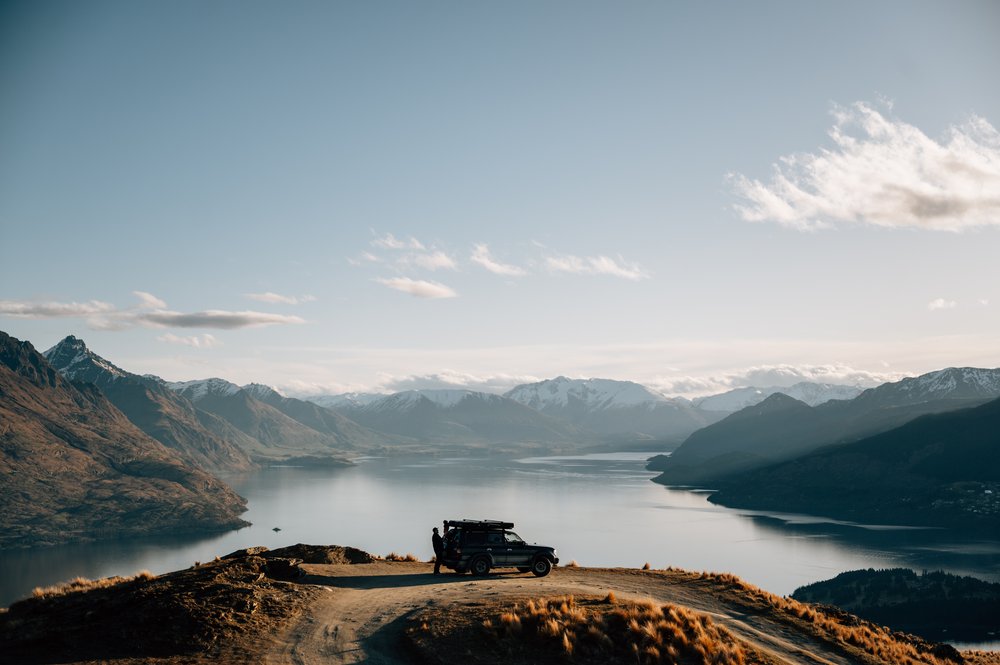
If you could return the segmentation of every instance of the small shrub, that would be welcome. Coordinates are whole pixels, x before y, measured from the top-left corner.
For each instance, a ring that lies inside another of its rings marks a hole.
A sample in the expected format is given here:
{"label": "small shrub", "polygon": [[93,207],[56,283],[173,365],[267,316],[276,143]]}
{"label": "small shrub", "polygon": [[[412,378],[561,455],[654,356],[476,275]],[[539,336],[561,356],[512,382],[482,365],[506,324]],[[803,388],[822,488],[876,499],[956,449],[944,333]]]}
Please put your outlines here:
{"label": "small shrub", "polygon": [[651,570],[651,564],[648,562],[647,562],[642,566],[642,570],[646,571]]}
{"label": "small shrub", "polygon": [[571,568],[579,568],[579,564],[576,560],[572,560],[566,564],[566,567]]}

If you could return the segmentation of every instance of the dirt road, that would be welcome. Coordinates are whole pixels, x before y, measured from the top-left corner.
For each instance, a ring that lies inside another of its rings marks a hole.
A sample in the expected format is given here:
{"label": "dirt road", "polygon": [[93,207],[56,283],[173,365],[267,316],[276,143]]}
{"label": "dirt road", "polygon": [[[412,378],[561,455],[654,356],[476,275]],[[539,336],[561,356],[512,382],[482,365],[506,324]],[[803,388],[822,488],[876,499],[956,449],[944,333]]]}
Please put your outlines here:
{"label": "dirt road", "polygon": [[544,579],[505,570],[482,578],[448,573],[435,576],[429,563],[380,562],[360,565],[302,565],[308,576],[301,581],[322,588],[321,596],[280,635],[264,661],[270,664],[369,663],[373,665],[401,665],[411,662],[399,643],[408,618],[417,611],[438,605],[456,607],[506,599],[566,595],[604,595],[611,591],[621,598],[648,599],[685,606],[711,615],[714,620],[780,662],[834,665],[850,665],[853,661],[832,649],[829,644],[808,637],[762,614],[747,614],[738,604],[710,592],[689,575],[627,569],[556,568]]}

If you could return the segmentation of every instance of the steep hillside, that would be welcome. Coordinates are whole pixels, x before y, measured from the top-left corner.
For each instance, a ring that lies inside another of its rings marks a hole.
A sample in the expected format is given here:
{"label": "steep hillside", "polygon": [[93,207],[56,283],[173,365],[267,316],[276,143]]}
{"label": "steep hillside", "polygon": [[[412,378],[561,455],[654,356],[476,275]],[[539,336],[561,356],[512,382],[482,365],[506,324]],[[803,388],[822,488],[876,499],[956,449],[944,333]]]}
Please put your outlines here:
{"label": "steep hillside", "polygon": [[83,341],[73,336],[68,336],[43,354],[51,365],[67,378],[78,383],[90,383],[96,385],[125,416],[142,431],[178,453],[188,463],[211,472],[245,471],[254,467],[246,450],[241,444],[204,426],[194,405],[188,400],[168,389],[158,380],[125,371],[88,349]]}
{"label": "steep hillside", "polygon": [[202,380],[164,384],[192,402],[198,408],[222,419],[248,437],[244,442],[255,447],[249,451],[251,456],[262,461],[276,461],[305,456],[332,457],[342,457],[347,450],[353,447],[352,443],[309,427],[286,415],[272,406],[255,398],[241,387],[219,378]]}
{"label": "steep hillside", "polygon": [[380,448],[394,442],[393,438],[365,428],[342,414],[330,408],[325,408],[312,402],[283,396],[268,386],[260,384],[250,384],[242,388],[249,394],[256,399],[269,405],[301,424],[337,440],[340,447],[346,450],[371,450]]}
{"label": "steep hillside", "polygon": [[138,429],[93,385],[68,383],[31,345],[0,332],[0,524],[0,547],[28,546],[146,534],[219,531],[247,524],[238,517],[245,509],[245,501],[217,479],[184,463],[176,454]]}
{"label": "steep hillside", "polygon": [[1000,398],[974,408],[920,417],[898,428],[853,443],[828,447],[796,459],[721,481],[719,492],[710,497],[713,502],[735,507],[803,512],[859,521],[898,524],[975,527],[1000,537]]}
{"label": "steep hillside", "polygon": [[962,577],[941,572],[925,572],[920,574],[908,569],[873,570],[868,569],[841,573],[834,578],[801,587],[792,594],[792,598],[800,601],[835,606],[874,622],[929,639],[943,639],[967,642],[990,641],[1000,632],[1000,585],[969,577]]}

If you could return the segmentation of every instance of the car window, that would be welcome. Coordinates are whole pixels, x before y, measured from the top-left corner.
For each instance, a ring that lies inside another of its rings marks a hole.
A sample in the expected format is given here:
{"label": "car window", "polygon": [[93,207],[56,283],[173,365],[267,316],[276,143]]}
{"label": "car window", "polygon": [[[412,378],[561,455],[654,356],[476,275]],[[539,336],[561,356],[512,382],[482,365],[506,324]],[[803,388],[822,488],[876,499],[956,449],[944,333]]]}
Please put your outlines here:
{"label": "car window", "polygon": [[488,544],[493,545],[501,545],[505,543],[503,534],[498,532],[489,532],[488,535]]}
{"label": "car window", "polygon": [[486,542],[486,534],[483,532],[468,532],[465,536],[465,546],[471,546],[484,545]]}
{"label": "car window", "polygon": [[516,533],[512,532],[505,532],[506,542],[509,543],[519,543],[524,541]]}

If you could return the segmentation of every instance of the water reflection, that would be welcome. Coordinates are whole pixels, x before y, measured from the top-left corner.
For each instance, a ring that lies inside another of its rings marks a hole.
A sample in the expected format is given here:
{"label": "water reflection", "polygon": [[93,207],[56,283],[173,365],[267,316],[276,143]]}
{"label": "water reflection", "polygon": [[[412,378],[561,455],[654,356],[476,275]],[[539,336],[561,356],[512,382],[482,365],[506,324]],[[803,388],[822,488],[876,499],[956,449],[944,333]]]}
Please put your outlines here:
{"label": "water reflection", "polygon": [[775,593],[790,594],[796,587],[853,569],[899,567],[950,571],[1000,581],[1000,542],[964,539],[944,530],[879,530],[796,516],[740,512],[709,504],[704,493],[670,489],[651,483],[643,461],[653,453],[618,453],[569,457],[483,458],[411,457],[367,460],[350,469],[274,468],[228,480],[249,501],[248,528],[202,539],[151,539],[0,553],[0,606],[29,593],[34,586],[51,584],[78,576],[99,577],[147,569],[159,574],[250,546],[281,547],[299,542],[350,545],[380,554],[411,552],[426,560],[431,554],[430,529],[443,519],[486,518],[513,520],[522,537],[557,547],[564,563],[574,560],[585,566],[676,566],[696,570],[731,571]]}

